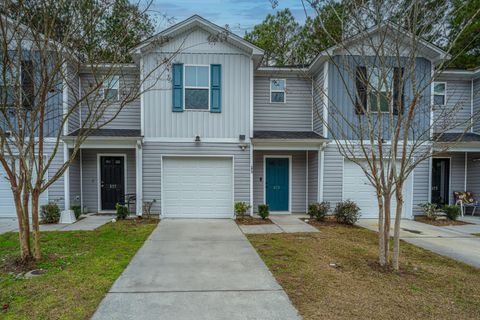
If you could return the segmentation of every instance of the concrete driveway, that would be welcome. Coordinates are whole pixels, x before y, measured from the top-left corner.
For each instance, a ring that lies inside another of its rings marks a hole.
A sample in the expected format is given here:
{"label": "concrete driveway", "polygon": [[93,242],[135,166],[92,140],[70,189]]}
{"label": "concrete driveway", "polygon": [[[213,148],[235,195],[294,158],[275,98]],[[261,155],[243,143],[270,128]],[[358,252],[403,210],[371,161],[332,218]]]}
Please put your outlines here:
{"label": "concrete driveway", "polygon": [[0,234],[6,233],[7,232],[14,231],[18,230],[18,222],[16,218],[0,218]]}
{"label": "concrete driveway", "polygon": [[162,221],[111,288],[92,319],[257,319],[301,319],[281,287],[273,277],[252,246],[232,220],[167,220]]}
{"label": "concrete driveway", "polygon": [[[480,237],[471,235],[474,233],[480,233],[480,219],[475,217],[473,218],[466,218],[471,224],[459,226],[453,226],[439,227],[411,220],[402,220],[401,225],[401,239],[412,244],[465,263],[475,267],[480,268]],[[374,231],[378,231],[378,223],[376,219],[359,219],[358,225]]]}

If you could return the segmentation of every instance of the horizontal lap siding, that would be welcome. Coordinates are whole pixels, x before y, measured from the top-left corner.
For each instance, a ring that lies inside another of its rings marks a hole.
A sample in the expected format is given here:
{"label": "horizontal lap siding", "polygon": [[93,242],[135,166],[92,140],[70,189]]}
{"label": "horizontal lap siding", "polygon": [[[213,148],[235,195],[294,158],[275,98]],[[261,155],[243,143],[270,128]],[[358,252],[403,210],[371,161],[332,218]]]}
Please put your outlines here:
{"label": "horizontal lap siding", "polygon": [[98,154],[127,154],[127,186],[126,193],[136,193],[136,173],[135,154],[135,150],[131,149],[108,149],[107,151],[91,149],[84,149],[82,152],[82,159],[83,163],[82,167],[83,179],[83,204],[87,207],[89,212],[95,212],[99,211],[98,204]]}
{"label": "horizontal lap siding", "polygon": [[153,142],[148,141],[144,143],[143,152],[143,199],[147,201],[156,200],[152,211],[157,214],[160,213],[161,197],[161,160],[162,156],[175,155],[202,156],[234,156],[234,198],[235,202],[242,201],[250,202],[250,168],[249,149],[242,151],[237,144],[221,143],[201,143],[199,146],[194,143],[175,143]]}
{"label": "horizontal lap siding", "polygon": [[[99,121],[99,124],[113,120],[101,128],[104,129],[132,129],[141,130],[141,117],[140,98],[138,98],[127,104],[119,111],[120,105],[117,103],[104,104],[101,108],[107,108]],[[134,97],[139,94],[135,86],[139,86],[139,75],[135,72],[120,72],[117,74],[113,73],[113,71],[109,71],[109,75],[118,75],[119,77],[119,88],[120,102],[127,99],[127,95]],[[88,91],[90,87],[95,85],[95,77],[91,74],[85,73],[81,75],[81,84],[83,92]],[[87,106],[84,104],[82,108],[82,119],[85,120],[89,112]],[[92,93],[89,98],[90,102],[96,97]],[[102,76],[99,74],[95,74],[97,78]],[[101,99],[101,96],[96,100]]]}
{"label": "horizontal lap siding", "polygon": [[[293,131],[312,131],[312,85],[310,79],[302,75],[294,76],[288,74],[276,73],[271,75],[265,76],[256,75],[254,79],[254,130]],[[286,103],[270,103],[270,78],[286,79]]]}
{"label": "horizontal lap siding", "polygon": [[324,108],[325,96],[326,92],[324,92],[324,81],[325,83],[324,74],[324,63],[318,70],[314,77],[313,92],[313,131],[319,134],[323,135],[323,120],[322,120]]}
{"label": "horizontal lap siding", "polygon": [[[64,177],[63,175],[48,188],[48,197],[49,201],[57,202],[61,210],[64,210],[64,201],[65,197],[64,186]],[[49,178],[53,178],[57,171],[60,169],[64,162],[63,151],[63,143],[60,143],[57,149],[57,151],[51,164],[48,170],[48,174]],[[47,154],[47,157],[50,158],[54,151],[55,147],[55,142],[46,141],[44,145],[44,153]]]}
{"label": "horizontal lap siding", "polygon": [[[435,120],[435,130],[439,132],[444,132],[446,128],[452,128],[447,131],[450,132],[463,132],[470,129],[471,123],[470,124],[471,112],[471,80],[445,80],[447,88],[446,97],[446,106],[442,107],[435,106],[434,113],[435,119],[441,116],[441,119]],[[438,81],[444,81],[441,77]]]}
{"label": "horizontal lap siding", "polygon": [[412,209],[414,215],[422,214],[422,210],[419,205],[430,201],[429,197],[429,193],[430,183],[429,185],[431,171],[430,166],[430,160],[428,159],[419,164],[415,169],[413,175],[414,175],[413,192],[413,204]]}
{"label": "horizontal lap siding", "polygon": [[330,144],[325,148],[324,155],[324,168],[323,197],[324,201],[329,201],[333,208],[336,204],[336,203],[342,200],[343,172],[343,156],[339,152],[335,144]]}
{"label": "horizontal lap siding", "polygon": [[258,205],[264,203],[264,155],[279,155],[292,156],[292,190],[290,190],[292,199],[291,210],[295,213],[306,213],[306,197],[307,193],[306,186],[306,155],[305,151],[296,151],[292,152],[284,151],[254,151],[253,189],[254,195],[254,208],[256,212]]}
{"label": "horizontal lap siding", "polygon": [[480,161],[477,160],[480,159],[480,153],[468,153],[467,172],[467,191],[473,192],[474,196],[476,200],[480,200]]}
{"label": "horizontal lap siding", "polygon": [[70,201],[71,205],[78,204],[80,204],[81,198],[80,175],[80,158],[78,153],[76,157],[76,158],[72,161],[69,169],[70,197]]}
{"label": "horizontal lap siding", "polygon": [[74,69],[70,64],[68,67],[68,79],[67,77],[68,85],[67,87],[68,91],[68,107],[71,112],[68,123],[68,132],[72,132],[80,128],[80,117],[79,98],[80,100],[79,94],[79,90],[80,80],[79,76]]}
{"label": "horizontal lap siding", "polygon": [[316,151],[308,151],[308,203],[318,202],[318,165],[319,153]]}

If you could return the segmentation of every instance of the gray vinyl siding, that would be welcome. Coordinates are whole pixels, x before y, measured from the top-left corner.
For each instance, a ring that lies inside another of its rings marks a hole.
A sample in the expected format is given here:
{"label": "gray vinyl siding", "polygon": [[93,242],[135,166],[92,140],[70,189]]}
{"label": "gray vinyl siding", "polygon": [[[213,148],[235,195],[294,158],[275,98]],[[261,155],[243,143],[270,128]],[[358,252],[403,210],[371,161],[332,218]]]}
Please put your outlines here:
{"label": "gray vinyl siding", "polygon": [[[329,134],[333,134],[335,138],[342,140],[347,140],[351,139],[356,140],[360,137],[366,138],[368,135],[367,131],[361,137],[359,131],[360,121],[367,118],[358,117],[355,113],[354,105],[356,92],[355,78],[353,74],[357,65],[365,65],[365,58],[357,56],[349,56],[345,57],[335,56],[333,58],[338,67],[331,63],[328,66],[328,82],[329,110],[328,121],[331,131]],[[423,58],[417,58],[415,66],[415,80],[418,89],[426,87],[418,99],[414,122],[415,122],[414,131],[418,137],[419,132],[426,132],[430,122],[430,105],[431,97],[430,85],[427,85],[431,74],[431,62]],[[407,74],[405,77],[410,80],[406,81],[404,90],[405,96],[405,113],[409,112],[407,109],[412,99],[412,77]],[[383,114],[383,123],[385,126],[382,131],[385,139],[389,139],[388,121],[387,114]],[[406,71],[413,66],[405,66]],[[392,58],[392,66],[396,65]],[[366,120],[363,124],[366,129]],[[374,57],[371,57],[372,62]]]}
{"label": "gray vinyl siding", "polygon": [[441,132],[445,132],[445,128],[448,128],[447,132],[461,132],[470,131],[471,123],[470,124],[471,114],[471,90],[472,84],[471,80],[448,80],[440,77],[437,81],[446,82],[446,106],[435,106],[434,110],[435,130]]}
{"label": "gray vinyl siding", "polygon": [[325,62],[318,70],[314,77],[313,90],[313,109],[312,113],[313,119],[313,131],[319,134],[323,135],[323,123],[322,119],[323,115],[325,100],[324,84],[325,82],[323,69]]}
{"label": "gray vinyl siding", "polygon": [[291,166],[292,170],[291,177],[292,175],[291,188],[291,207],[292,213],[305,213],[306,211],[307,194],[306,185],[307,184],[306,177],[306,151],[254,151],[253,168],[253,181],[254,209],[256,213],[258,205],[264,203],[264,156],[273,155],[279,155],[292,156],[292,162]]}
{"label": "gray vinyl siding", "polygon": [[[250,136],[250,105],[251,73],[251,58],[241,50],[227,43],[220,42],[213,45],[208,44],[208,33],[197,29],[184,38],[182,46],[178,43],[179,39],[174,39],[162,48],[157,48],[143,57],[143,62],[145,67],[144,74],[149,76],[145,82],[144,106],[145,118],[145,137],[182,138],[191,138],[198,135],[203,138],[215,138],[238,139],[239,135],[246,135],[247,140]],[[211,113],[207,111],[197,111],[187,110],[183,112],[172,112],[172,105],[171,62],[162,65],[163,61],[170,58],[176,63],[202,65],[221,64],[221,113]],[[171,50],[179,48],[175,47],[180,45],[182,49],[180,53],[175,54]]]}
{"label": "gray vinyl siding", "polygon": [[81,200],[80,173],[80,158],[78,154],[77,154],[76,158],[72,161],[70,167],[69,166],[70,199],[70,204],[72,205],[76,204],[80,204]]}
{"label": "gray vinyl siding", "polygon": [[[304,75],[294,75],[287,73],[275,73],[270,75],[255,75],[254,82],[254,130],[291,131],[312,131],[312,85],[311,80]],[[270,79],[278,79],[286,79],[286,88],[285,103],[270,103]]]}
{"label": "gray vinyl siding", "polygon": [[[121,107],[119,103],[112,103],[109,105],[103,104],[102,108],[106,108],[99,122],[101,124],[108,122],[114,117],[116,118],[101,128],[103,129],[132,129],[141,130],[141,113],[140,98],[138,98],[127,104],[119,111]],[[119,89],[120,101],[126,101],[127,97],[131,96],[132,97],[138,96],[139,76],[138,71],[127,71],[129,72],[118,71],[115,75],[113,71],[109,71],[109,74],[119,76]],[[81,87],[83,93],[87,92],[92,85],[95,85],[95,76],[100,78],[100,74],[92,75],[94,74],[83,73],[81,76]],[[95,101],[100,101],[104,92],[100,92],[99,95],[93,94],[89,94],[89,103],[84,103],[82,107],[82,119],[84,122],[89,113],[89,108],[95,104]]]}
{"label": "gray vinyl siding", "polygon": [[308,204],[318,201],[318,172],[319,156],[319,152],[315,151],[307,151],[308,157]]}
{"label": "gray vinyl siding", "polygon": [[430,164],[430,158],[420,163],[415,169],[413,173],[413,190],[412,209],[414,215],[422,214],[423,211],[419,205],[431,201],[429,198],[430,178],[431,173]]}
{"label": "gray vinyl siding", "polygon": [[194,143],[176,143],[150,142],[146,141],[143,147],[143,199],[147,201],[157,200],[152,209],[152,213],[160,214],[161,196],[161,174],[162,170],[161,165],[161,160],[162,156],[176,155],[197,156],[203,156],[207,155],[218,156],[234,156],[234,202],[243,201],[250,202],[250,170],[249,147],[243,151],[234,143],[202,143],[199,146]]}
{"label": "gray vinyl siding", "polygon": [[[64,177],[63,175],[48,188],[48,198],[50,202],[56,202],[61,210],[64,210],[64,201],[65,197],[64,186]],[[58,147],[57,151],[50,166],[48,170],[48,175],[49,179],[53,178],[56,173],[64,163],[63,152],[63,143],[60,143]],[[54,154],[55,142],[45,141],[44,148],[44,153],[47,155],[48,159]]]}
{"label": "gray vinyl siding", "polygon": [[136,172],[135,149],[110,149],[106,150],[96,149],[82,149],[82,157],[83,165],[82,163],[83,183],[83,205],[87,207],[89,212],[95,212],[99,211],[98,204],[98,154],[126,154],[127,162],[127,170],[126,174],[127,180],[126,193],[136,193]]}
{"label": "gray vinyl siding", "polygon": [[475,121],[474,122],[474,132],[479,133],[480,133],[480,121],[479,117],[480,113],[480,78],[473,81],[473,112]]}
{"label": "gray vinyl siding", "polygon": [[480,159],[480,153],[468,153],[467,172],[467,191],[473,192],[474,197],[478,202],[480,199],[480,161],[477,160]]}
{"label": "gray vinyl siding", "polygon": [[335,207],[336,203],[342,200],[343,174],[343,157],[338,150],[337,146],[334,144],[328,144],[324,151],[324,165],[323,188],[323,200],[329,202],[330,202],[332,208]]}

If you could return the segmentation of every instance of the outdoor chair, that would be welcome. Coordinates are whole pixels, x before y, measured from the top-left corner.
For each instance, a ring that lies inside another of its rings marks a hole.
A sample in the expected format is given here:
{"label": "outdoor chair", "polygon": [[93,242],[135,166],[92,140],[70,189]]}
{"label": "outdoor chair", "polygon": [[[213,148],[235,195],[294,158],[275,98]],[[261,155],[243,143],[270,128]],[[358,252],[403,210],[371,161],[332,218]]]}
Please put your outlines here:
{"label": "outdoor chair", "polygon": [[475,213],[477,207],[480,207],[480,204],[475,199],[472,192],[468,192],[468,191],[463,192],[457,191],[458,192],[454,192],[455,204],[460,206],[461,210],[461,212],[462,218],[465,214],[465,209],[468,208],[473,208],[472,215],[472,217]]}

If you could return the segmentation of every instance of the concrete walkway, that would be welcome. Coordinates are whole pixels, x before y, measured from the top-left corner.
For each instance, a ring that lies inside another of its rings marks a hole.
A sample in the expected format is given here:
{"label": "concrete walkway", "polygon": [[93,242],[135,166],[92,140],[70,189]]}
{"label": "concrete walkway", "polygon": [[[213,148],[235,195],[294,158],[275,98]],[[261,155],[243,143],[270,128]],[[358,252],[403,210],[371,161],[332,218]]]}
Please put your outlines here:
{"label": "concrete walkway", "polygon": [[92,319],[210,319],[226,319],[230,320],[241,319],[301,319],[281,287],[276,281],[254,249],[233,220],[175,220],[167,219],[162,221],[132,260],[121,276],[116,281],[94,315]]}
{"label": "concrete walkway", "polygon": [[[465,263],[475,267],[480,268],[480,237],[472,235],[472,233],[480,233],[480,219],[474,218],[468,221],[475,224],[457,226],[451,226],[439,227],[411,220],[402,220],[401,225],[401,239],[412,244]],[[378,223],[376,219],[359,219],[358,225],[374,231],[378,231]],[[391,232],[393,235],[393,227]]]}
{"label": "concrete walkway", "polygon": [[[40,231],[81,231],[79,230],[88,231],[94,230],[97,228],[112,220],[115,216],[101,215],[97,215],[89,214],[82,219],[72,224],[44,224],[40,225]],[[8,232],[18,232],[18,222],[16,218],[2,218],[0,221],[0,234]]]}
{"label": "concrete walkway", "polygon": [[243,225],[239,226],[244,234],[258,234],[281,233],[286,233],[309,232],[319,232],[318,229],[304,222],[299,218],[306,217],[305,215],[272,215],[269,217],[273,224],[253,225]]}

